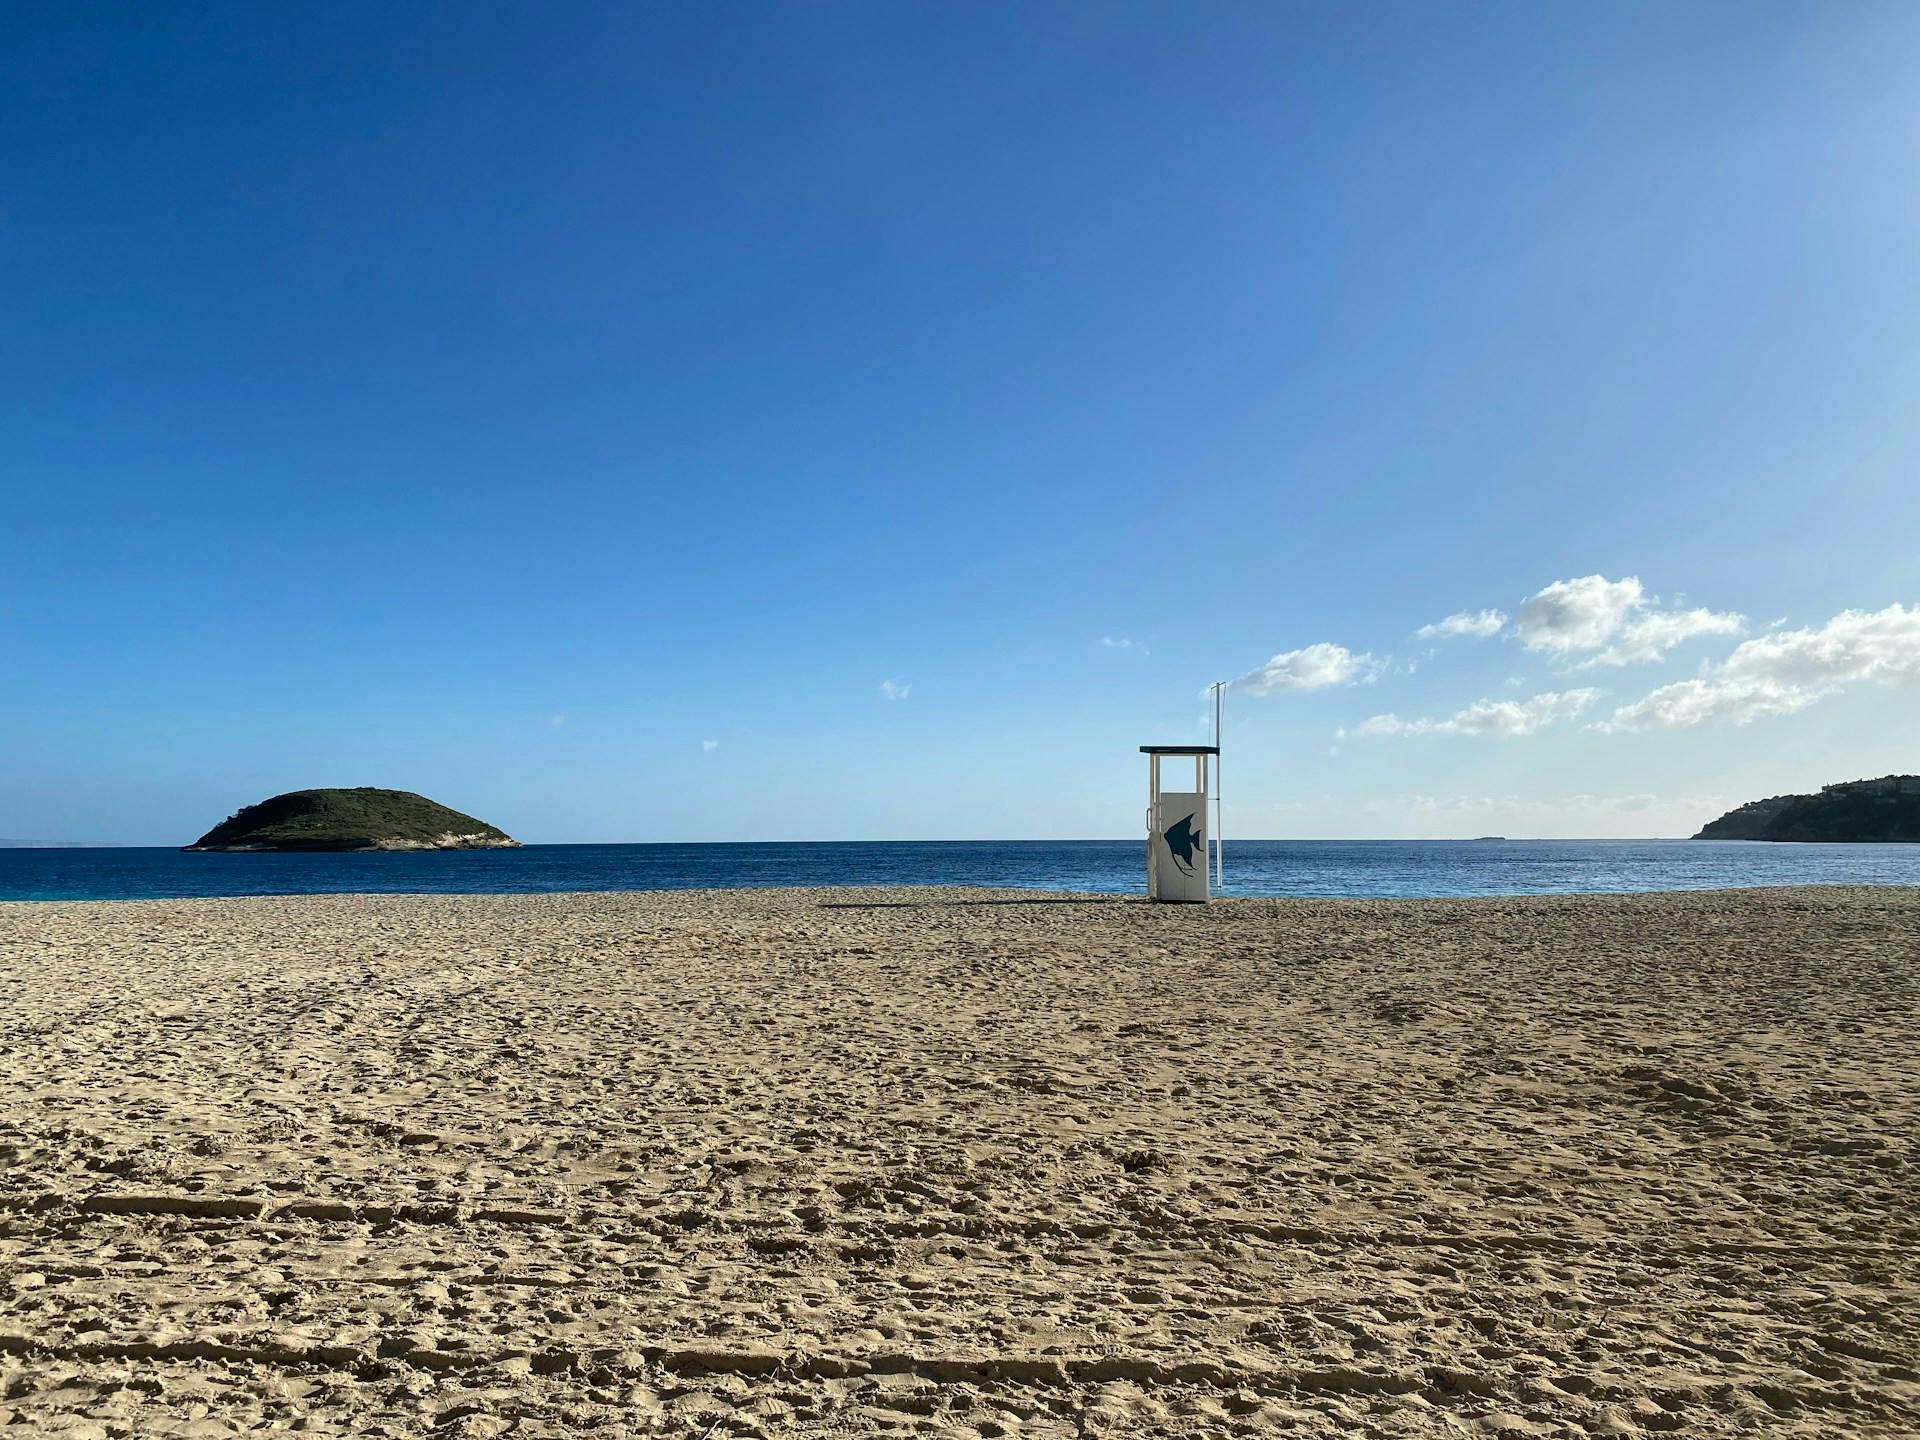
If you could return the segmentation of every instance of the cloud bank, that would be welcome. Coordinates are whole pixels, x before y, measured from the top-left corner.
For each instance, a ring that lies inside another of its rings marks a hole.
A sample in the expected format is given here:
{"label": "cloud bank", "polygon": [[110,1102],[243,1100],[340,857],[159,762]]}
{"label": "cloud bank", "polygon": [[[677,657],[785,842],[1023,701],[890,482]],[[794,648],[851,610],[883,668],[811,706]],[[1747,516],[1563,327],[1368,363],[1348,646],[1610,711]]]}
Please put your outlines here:
{"label": "cloud bank", "polygon": [[1763,716],[1789,714],[1812,705],[1850,683],[1867,682],[1920,686],[1920,609],[1896,603],[1876,612],[1846,610],[1819,628],[1777,631],[1741,643],[1725,661],[1707,666],[1699,677],[1658,688],[1640,701],[1618,708],[1598,729],[1619,730],[1690,726],[1717,719],[1743,725]]}
{"label": "cloud bank", "polygon": [[[1920,687],[1920,607],[1894,603],[1878,611],[1846,610],[1816,628],[1773,629],[1737,644],[1724,660],[1704,662],[1695,677],[1663,686],[1587,725],[1588,730],[1607,732],[1683,727],[1724,720],[1742,726],[1760,717],[1795,713],[1858,682]],[[1702,607],[1668,607],[1633,575],[1616,580],[1596,574],[1551,582],[1527,597],[1510,617],[1498,608],[1458,611],[1413,632],[1420,639],[1512,637],[1524,650],[1556,661],[1562,673],[1662,660],[1682,644],[1701,637],[1741,635],[1748,627],[1745,615]],[[1391,712],[1373,715],[1339,736],[1478,735],[1519,738],[1581,717],[1594,708],[1603,691],[1583,687],[1544,691],[1526,699],[1481,698],[1446,716],[1406,718]],[[1231,692],[1264,696],[1370,683],[1390,673],[1412,673],[1413,664],[1324,642],[1280,653],[1228,685]],[[1120,649],[1127,641],[1104,637],[1101,644]],[[1514,675],[1508,687],[1525,683]]]}

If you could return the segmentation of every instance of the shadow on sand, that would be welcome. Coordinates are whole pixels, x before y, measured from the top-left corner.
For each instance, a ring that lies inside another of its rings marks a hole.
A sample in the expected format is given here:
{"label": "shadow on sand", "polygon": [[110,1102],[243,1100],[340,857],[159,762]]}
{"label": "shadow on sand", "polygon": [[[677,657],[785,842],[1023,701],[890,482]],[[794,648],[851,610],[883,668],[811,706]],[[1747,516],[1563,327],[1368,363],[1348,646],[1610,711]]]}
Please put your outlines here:
{"label": "shadow on sand", "polygon": [[1018,906],[1029,905],[1074,906],[1134,903],[1143,897],[1114,895],[1103,897],[1069,898],[1038,897],[1030,898],[963,899],[927,901],[821,902],[818,908],[840,910],[900,909],[939,908],[970,906]]}

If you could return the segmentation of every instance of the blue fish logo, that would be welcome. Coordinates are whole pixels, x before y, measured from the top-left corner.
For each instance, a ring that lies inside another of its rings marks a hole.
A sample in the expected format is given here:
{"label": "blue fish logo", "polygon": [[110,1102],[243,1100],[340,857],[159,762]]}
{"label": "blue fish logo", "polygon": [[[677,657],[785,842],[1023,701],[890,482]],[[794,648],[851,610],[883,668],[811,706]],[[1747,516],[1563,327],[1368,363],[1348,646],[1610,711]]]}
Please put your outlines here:
{"label": "blue fish logo", "polygon": [[1190,878],[1194,875],[1194,861],[1196,856],[1203,853],[1203,833],[1201,828],[1194,825],[1195,815],[1190,813],[1163,832],[1163,838],[1177,867]]}

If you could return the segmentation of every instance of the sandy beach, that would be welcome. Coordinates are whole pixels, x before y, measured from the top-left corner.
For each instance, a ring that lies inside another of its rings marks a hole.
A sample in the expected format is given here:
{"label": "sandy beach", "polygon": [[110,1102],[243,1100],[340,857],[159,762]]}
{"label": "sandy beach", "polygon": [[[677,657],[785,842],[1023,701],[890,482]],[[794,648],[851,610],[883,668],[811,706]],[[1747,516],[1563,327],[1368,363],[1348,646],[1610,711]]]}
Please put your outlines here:
{"label": "sandy beach", "polygon": [[1795,890],[1421,902],[1224,902],[1200,909],[998,892],[910,890],[281,899],[0,905],[0,1430],[21,1435],[707,1436],[1702,1435],[1890,1436],[1920,1434],[1920,890]]}

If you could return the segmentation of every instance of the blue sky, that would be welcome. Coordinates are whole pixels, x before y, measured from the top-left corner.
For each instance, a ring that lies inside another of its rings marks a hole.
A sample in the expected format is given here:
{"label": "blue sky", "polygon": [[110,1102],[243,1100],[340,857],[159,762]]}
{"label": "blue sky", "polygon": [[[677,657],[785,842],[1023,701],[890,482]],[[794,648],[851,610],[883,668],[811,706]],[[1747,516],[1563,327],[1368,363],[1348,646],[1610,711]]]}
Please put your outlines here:
{"label": "blue sky", "polygon": [[[1229,836],[1676,835],[1739,799],[1920,765],[1920,406],[1920,11],[1903,4],[1084,5],[12,6],[3,15],[0,243],[0,835],[176,844],[266,793],[329,783],[417,788],[535,841],[1135,835],[1144,798],[1140,742],[1199,739],[1204,684],[1227,678]],[[1479,635],[1416,632],[1491,609]]]}

